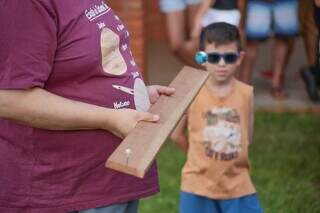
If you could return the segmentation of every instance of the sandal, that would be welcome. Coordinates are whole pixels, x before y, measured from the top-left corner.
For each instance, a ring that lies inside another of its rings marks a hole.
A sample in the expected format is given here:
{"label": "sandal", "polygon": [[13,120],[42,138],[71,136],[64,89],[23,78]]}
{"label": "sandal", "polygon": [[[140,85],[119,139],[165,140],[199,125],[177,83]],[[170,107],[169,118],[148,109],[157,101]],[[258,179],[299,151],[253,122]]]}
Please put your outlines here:
{"label": "sandal", "polygon": [[283,100],[288,98],[288,94],[287,93],[284,89],[283,87],[279,86],[277,87],[272,87],[271,90],[271,95],[274,99],[279,100]]}

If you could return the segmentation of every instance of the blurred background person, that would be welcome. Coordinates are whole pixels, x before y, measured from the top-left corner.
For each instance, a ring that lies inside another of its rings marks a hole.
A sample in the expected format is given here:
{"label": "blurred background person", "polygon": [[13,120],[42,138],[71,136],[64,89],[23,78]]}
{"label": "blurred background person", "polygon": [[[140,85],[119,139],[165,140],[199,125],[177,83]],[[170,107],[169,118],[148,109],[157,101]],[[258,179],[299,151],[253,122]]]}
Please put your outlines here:
{"label": "blurred background person", "polygon": [[274,71],[272,78],[271,93],[272,97],[276,99],[283,99],[287,98],[287,93],[284,88],[285,70],[290,55],[289,53],[293,47],[295,37],[299,32],[298,7],[298,0],[246,0],[246,18],[245,23],[246,43],[246,56],[244,62],[242,71],[240,75],[240,80],[250,84],[253,67],[257,56],[259,44],[263,41],[267,40],[272,32],[274,36],[274,41],[272,70]]}
{"label": "blurred background person", "polygon": [[308,62],[308,66],[300,70],[300,74],[305,84],[306,88],[309,98],[313,101],[320,101],[318,90],[320,85],[320,80],[319,57],[319,39],[320,17],[320,0],[315,0],[315,2],[310,0],[306,1],[304,0],[300,0],[300,17],[302,29],[302,33],[306,49]]}
{"label": "blurred background person", "polygon": [[[311,100],[315,101],[319,100],[319,97],[315,81],[313,80],[314,76],[313,73],[318,73],[317,62],[317,43],[318,31],[315,23],[314,16],[314,0],[299,0],[299,12],[300,30],[300,34],[303,40],[307,58],[307,65],[300,70],[300,74],[306,86],[307,92]],[[270,69],[260,72],[259,71],[260,76],[267,79],[272,79],[273,73],[272,68],[268,68]],[[286,62],[285,66],[287,66],[289,58],[293,52],[294,43],[292,43],[289,48],[288,53],[286,57]]]}
{"label": "blurred background person", "polygon": [[225,22],[234,25],[238,27],[240,23],[241,15],[240,10],[238,6],[239,4],[242,5],[240,0],[203,0],[203,1],[195,17],[195,27],[193,28],[191,37],[196,38],[198,38],[202,29],[203,28],[213,23],[221,22]]}
{"label": "blurred background person", "polygon": [[193,59],[195,50],[194,43],[189,41],[190,30],[193,29],[194,24],[195,16],[202,0],[159,0],[160,9],[165,15],[165,22],[168,40],[170,49],[173,54],[181,60],[185,64],[193,66],[197,66]]}

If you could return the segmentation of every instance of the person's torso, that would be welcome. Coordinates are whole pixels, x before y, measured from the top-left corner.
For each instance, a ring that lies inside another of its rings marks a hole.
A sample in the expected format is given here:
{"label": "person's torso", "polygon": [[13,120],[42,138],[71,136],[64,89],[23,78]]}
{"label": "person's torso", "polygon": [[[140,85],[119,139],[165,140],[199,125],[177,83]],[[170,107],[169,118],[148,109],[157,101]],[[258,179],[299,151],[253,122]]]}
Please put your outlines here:
{"label": "person's torso", "polygon": [[[119,202],[140,197],[158,191],[156,167],[153,165],[146,177],[142,180],[105,168],[105,161],[119,144],[121,140],[109,132],[101,130],[59,131],[51,131],[23,126],[7,120],[0,120],[3,133],[0,138],[0,143],[11,145],[5,146],[9,170],[7,174],[15,183],[8,187],[6,191],[13,193],[10,199],[15,200],[16,206],[25,205],[48,207],[52,206],[75,205],[85,201],[107,203]],[[114,109],[129,108],[147,111],[150,105],[147,91],[138,68],[132,56],[129,41],[129,34],[126,28],[119,18],[103,0],[76,1],[66,1],[54,0],[52,1],[44,1],[48,6],[49,13],[55,19],[57,28],[57,46],[51,74],[44,87],[48,91],[66,98]]]}
{"label": "person's torso", "polygon": [[182,190],[217,199],[236,197],[254,192],[254,188],[251,182],[249,174],[249,162],[248,157],[249,135],[248,131],[249,123],[249,100],[252,94],[251,88],[235,80],[231,93],[226,98],[220,99],[213,94],[207,85],[201,90],[188,112],[188,117],[189,147],[187,161],[183,169],[182,176]]}
{"label": "person's torso", "polygon": [[237,0],[216,0],[214,4],[210,7],[213,9],[226,10],[231,10],[238,9]]}

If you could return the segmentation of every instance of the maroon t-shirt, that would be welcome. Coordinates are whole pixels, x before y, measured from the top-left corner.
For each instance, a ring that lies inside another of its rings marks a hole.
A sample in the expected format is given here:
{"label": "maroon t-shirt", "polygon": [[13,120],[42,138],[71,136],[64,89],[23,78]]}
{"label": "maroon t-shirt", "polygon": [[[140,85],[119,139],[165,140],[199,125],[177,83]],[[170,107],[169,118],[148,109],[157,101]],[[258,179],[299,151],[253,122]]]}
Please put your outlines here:
{"label": "maroon t-shirt", "polygon": [[[0,89],[10,90],[40,87],[50,92],[70,99],[115,109],[128,108],[134,108],[138,110],[147,110],[150,104],[146,90],[140,74],[131,53],[129,43],[129,34],[124,25],[103,0],[84,0],[80,1],[62,0],[6,0],[0,2]],[[155,163],[143,180],[105,168],[105,161],[119,144],[121,140],[110,133],[102,130],[60,131],[51,131],[29,127],[9,120],[0,119],[0,212],[39,212],[43,213],[50,212],[58,213],[104,206],[142,198],[155,193],[159,191],[158,180]],[[44,109],[47,103],[43,103]]]}

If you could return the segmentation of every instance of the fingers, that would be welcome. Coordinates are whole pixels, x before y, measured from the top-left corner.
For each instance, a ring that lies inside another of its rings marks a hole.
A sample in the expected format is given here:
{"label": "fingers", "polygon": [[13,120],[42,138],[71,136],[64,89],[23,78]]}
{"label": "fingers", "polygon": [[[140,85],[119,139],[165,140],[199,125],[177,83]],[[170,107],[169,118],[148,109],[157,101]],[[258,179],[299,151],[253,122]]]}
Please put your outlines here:
{"label": "fingers", "polygon": [[138,115],[138,119],[136,120],[140,121],[155,122],[159,121],[160,117],[159,115],[152,114],[148,112],[139,112]]}
{"label": "fingers", "polygon": [[161,86],[157,85],[156,87],[159,94],[162,94],[170,96],[170,95],[174,94],[175,90],[175,88],[168,87],[164,86]]}
{"label": "fingers", "polygon": [[160,95],[157,91],[157,93],[149,97],[150,101],[151,104],[157,103],[156,102],[160,96]]}

